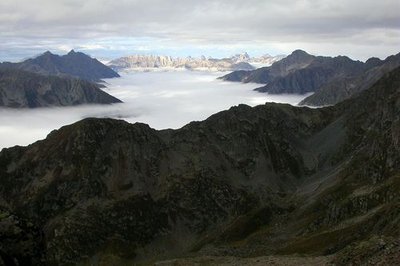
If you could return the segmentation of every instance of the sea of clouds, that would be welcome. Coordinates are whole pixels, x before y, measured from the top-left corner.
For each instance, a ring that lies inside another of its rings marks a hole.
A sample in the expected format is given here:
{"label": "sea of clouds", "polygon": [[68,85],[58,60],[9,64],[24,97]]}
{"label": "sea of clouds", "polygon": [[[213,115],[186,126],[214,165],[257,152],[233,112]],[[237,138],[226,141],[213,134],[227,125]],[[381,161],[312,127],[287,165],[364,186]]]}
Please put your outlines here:
{"label": "sea of clouds", "polygon": [[295,105],[309,95],[270,95],[253,91],[260,84],[247,84],[227,82],[215,79],[225,73],[218,73],[187,71],[177,71],[173,72],[144,72],[122,73],[120,78],[104,80],[107,84],[106,92],[122,100],[123,104],[103,105],[90,105],[70,107],[63,107],[28,109],[0,109],[0,149],[16,145],[27,145],[44,138],[53,130],[80,120],[87,117],[107,117],[125,120],[132,123],[137,122],[147,123],[155,129],[178,128],[192,121],[203,120],[215,113],[242,103],[253,106],[270,102],[280,102]]}

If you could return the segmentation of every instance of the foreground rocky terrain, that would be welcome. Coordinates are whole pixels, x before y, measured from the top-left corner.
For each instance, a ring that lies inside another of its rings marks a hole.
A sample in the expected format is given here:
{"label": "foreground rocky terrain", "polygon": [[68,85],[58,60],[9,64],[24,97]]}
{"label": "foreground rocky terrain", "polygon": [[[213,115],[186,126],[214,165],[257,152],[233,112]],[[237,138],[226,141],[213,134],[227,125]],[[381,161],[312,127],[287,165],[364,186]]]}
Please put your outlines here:
{"label": "foreground rocky terrain", "polygon": [[223,266],[232,265],[237,266],[241,265],[262,266],[268,265],[281,266],[292,266],[305,265],[322,266],[335,265],[331,262],[331,258],[329,256],[311,257],[280,256],[263,256],[251,258],[242,258],[225,256],[223,257],[203,256],[201,257],[176,259],[157,262],[156,261],[155,265],[160,266],[168,266],[172,265],[177,266],[183,266],[206,265],[225,265]]}
{"label": "foreground rocky terrain", "polygon": [[316,109],[271,103],[253,108],[241,105],[214,115],[202,122],[193,122],[178,130],[156,131],[143,124],[130,124],[123,121],[108,119],[86,119],[50,133],[46,139],[28,146],[3,149],[0,154],[0,256],[4,264],[12,262],[19,265],[40,264],[68,265],[80,262],[84,264],[123,265],[137,263],[167,265],[242,263],[275,262],[279,265],[291,265],[305,263],[325,265],[371,264],[394,265],[399,260],[400,204],[400,69],[397,68],[359,96],[331,107]]}

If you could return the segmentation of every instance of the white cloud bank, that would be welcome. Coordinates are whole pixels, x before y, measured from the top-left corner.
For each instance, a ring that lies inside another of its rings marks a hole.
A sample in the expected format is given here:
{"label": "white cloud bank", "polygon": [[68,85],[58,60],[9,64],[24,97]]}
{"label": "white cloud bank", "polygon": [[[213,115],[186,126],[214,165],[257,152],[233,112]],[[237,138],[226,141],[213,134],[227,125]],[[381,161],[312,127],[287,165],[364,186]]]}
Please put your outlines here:
{"label": "white cloud bank", "polygon": [[10,109],[0,109],[0,149],[16,145],[27,145],[37,140],[45,138],[49,132],[64,125],[73,123],[86,117],[109,117],[123,119],[129,122],[144,122],[157,129],[178,128],[194,120],[203,120],[215,113],[239,104],[244,103],[252,106],[272,101],[289,103],[295,105],[308,95],[270,95],[251,91],[256,87],[261,85],[224,82],[215,79],[222,73],[180,71],[178,72],[155,72],[124,74],[121,78],[106,80],[109,84],[106,91],[124,101],[122,104],[108,105],[95,105],[72,107],[16,110]]}

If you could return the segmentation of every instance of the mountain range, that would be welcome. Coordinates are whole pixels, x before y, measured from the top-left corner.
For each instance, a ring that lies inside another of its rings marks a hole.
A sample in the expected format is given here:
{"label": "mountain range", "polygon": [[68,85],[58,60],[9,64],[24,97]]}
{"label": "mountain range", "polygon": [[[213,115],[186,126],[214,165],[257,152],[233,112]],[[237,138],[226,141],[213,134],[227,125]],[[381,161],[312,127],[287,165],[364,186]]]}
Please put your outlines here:
{"label": "mountain range", "polygon": [[371,58],[364,63],[360,61],[355,61],[345,56],[330,57],[316,56],[311,55],[301,50],[297,50],[283,59],[274,63],[269,67],[260,68],[252,71],[236,71],[220,78],[229,81],[250,82],[267,84],[254,90],[273,94],[290,93],[302,94],[310,92],[316,92],[302,101],[301,104],[314,106],[331,105],[349,98],[373,85],[378,79],[398,66],[400,66],[400,54],[391,56],[384,60],[376,58]]}
{"label": "mountain range", "polygon": [[285,57],[281,55],[275,56],[265,55],[257,58],[251,57],[246,53],[238,54],[228,58],[217,59],[203,56],[199,58],[189,57],[184,58],[180,57],[163,56],[155,55],[133,55],[116,59],[108,63],[109,66],[115,70],[120,71],[140,71],[163,70],[185,69],[194,70],[219,71],[248,70],[252,70],[256,68],[254,67],[269,65]]}
{"label": "mountain range", "polygon": [[[240,105],[216,114],[201,122],[193,122],[177,130],[155,130],[144,124],[108,119],[86,119],[52,132],[45,139],[28,146],[3,149],[0,153],[0,256],[4,263],[69,265],[74,264],[124,265],[138,263],[165,265],[192,265],[199,263],[213,265],[244,261],[262,264],[273,261],[283,264],[287,260],[314,265],[356,265],[369,264],[394,265],[399,261],[400,247],[400,192],[400,68],[396,68],[357,96],[333,106],[315,109],[270,103],[254,107]],[[278,69],[271,73],[292,72],[289,67]],[[293,69],[306,69],[300,62]],[[339,58],[346,65],[349,59]]]}
{"label": "mountain range", "polygon": [[377,58],[371,58],[365,62],[365,69],[361,74],[335,80],[331,82],[324,84],[316,90],[314,94],[303,100],[300,104],[313,106],[332,105],[356,95],[362,91],[370,87],[383,76],[400,65],[400,53],[387,57],[384,61]]}
{"label": "mountain range", "polygon": [[117,103],[122,101],[101,90],[99,84],[95,83],[103,78],[108,78],[119,77],[119,75],[111,69],[100,62],[80,52],[74,52],[73,50],[66,55],[60,56],[47,52],[35,58],[26,60],[19,63],[4,63],[0,64],[0,107],[25,108],[45,107],[54,106],[67,106],[92,103],[103,104]]}
{"label": "mountain range", "polygon": [[84,80],[97,82],[105,78],[112,78],[119,77],[119,74],[114,71],[97,60],[83,53],[72,50],[67,54],[62,56],[56,55],[48,51],[34,58],[25,60],[24,62],[14,63],[5,62],[0,64],[0,68],[14,69],[18,69],[36,73],[46,75],[71,76],[77,78],[84,79]]}

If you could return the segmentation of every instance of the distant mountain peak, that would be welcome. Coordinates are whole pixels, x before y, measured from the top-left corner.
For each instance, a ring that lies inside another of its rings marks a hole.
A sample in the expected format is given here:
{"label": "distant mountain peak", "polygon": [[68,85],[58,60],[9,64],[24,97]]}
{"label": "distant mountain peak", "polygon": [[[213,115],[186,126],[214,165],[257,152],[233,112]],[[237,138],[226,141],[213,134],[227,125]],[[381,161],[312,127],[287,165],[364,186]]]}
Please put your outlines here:
{"label": "distant mountain peak", "polygon": [[251,58],[247,52],[243,52],[245,53],[240,53],[233,56],[230,58],[243,61],[248,60]]}
{"label": "distant mountain peak", "polygon": [[176,69],[178,68],[206,70],[214,71],[251,70],[257,67],[269,65],[283,58],[282,56],[274,56],[250,57],[248,53],[244,52],[230,56],[231,57],[219,58],[207,57],[203,55],[199,57],[195,57],[189,56],[184,58],[182,57],[177,57],[153,55],[142,55],[138,54],[115,59],[107,64],[116,70],[127,70],[142,71],[146,69]]}
{"label": "distant mountain peak", "polygon": [[61,56],[52,53],[48,51],[38,56],[13,65],[7,66],[10,68],[16,68],[32,72],[49,75],[68,75],[84,79],[90,81],[98,81],[104,78],[108,78],[119,77],[118,73],[117,73],[97,60],[81,52],[76,52],[72,49],[68,54]]}
{"label": "distant mountain peak", "polygon": [[78,51],[77,53],[75,50],[72,50],[67,54],[63,56],[76,56],[84,58],[90,58],[92,57],[84,53]]}
{"label": "distant mountain peak", "polygon": [[45,52],[44,53],[37,56],[36,58],[43,57],[50,57],[57,56],[49,51],[47,51]]}
{"label": "distant mountain peak", "polygon": [[307,52],[301,49],[297,49],[293,51],[292,54],[295,53],[304,53],[309,54]]}
{"label": "distant mountain peak", "polygon": [[303,50],[299,49],[298,49],[294,51],[293,51],[291,55],[297,55],[297,56],[301,55],[305,56],[303,55],[309,56],[310,54]]}

